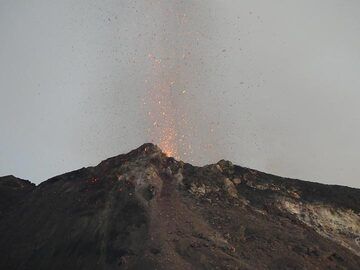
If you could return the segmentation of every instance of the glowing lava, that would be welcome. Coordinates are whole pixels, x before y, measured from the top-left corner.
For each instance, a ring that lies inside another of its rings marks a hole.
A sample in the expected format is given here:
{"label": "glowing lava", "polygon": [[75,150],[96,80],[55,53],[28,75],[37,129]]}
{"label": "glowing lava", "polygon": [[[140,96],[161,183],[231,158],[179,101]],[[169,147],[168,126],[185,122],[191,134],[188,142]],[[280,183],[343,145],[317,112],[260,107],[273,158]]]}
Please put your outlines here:
{"label": "glowing lava", "polygon": [[186,65],[187,61],[186,57],[190,55],[188,47],[185,43],[188,39],[192,42],[193,38],[188,38],[189,35],[193,37],[192,33],[187,32],[184,26],[187,21],[187,15],[181,12],[183,3],[179,2],[169,4],[165,1],[159,1],[158,11],[165,18],[173,18],[172,22],[167,22],[168,27],[175,31],[166,31],[163,29],[153,34],[160,46],[154,48],[154,52],[148,53],[148,59],[151,64],[151,73],[146,81],[147,85],[147,96],[144,100],[144,105],[146,109],[150,123],[148,130],[148,134],[151,142],[158,144],[165,154],[179,159],[183,158],[188,159],[192,153],[192,146],[188,144],[190,135],[192,128],[188,121],[187,112],[176,103],[184,99],[187,95],[186,85],[182,76],[182,71]]}
{"label": "glowing lava", "polygon": [[153,127],[149,130],[151,138],[156,142],[166,155],[178,158],[177,132],[176,128],[175,113],[176,109],[172,102],[171,96],[175,82],[175,81],[169,79],[165,81],[165,77],[171,77],[168,73],[164,77],[163,66],[163,61],[150,53],[148,56],[152,63],[153,73],[153,81],[149,88],[148,98],[147,99],[149,108],[148,115]]}

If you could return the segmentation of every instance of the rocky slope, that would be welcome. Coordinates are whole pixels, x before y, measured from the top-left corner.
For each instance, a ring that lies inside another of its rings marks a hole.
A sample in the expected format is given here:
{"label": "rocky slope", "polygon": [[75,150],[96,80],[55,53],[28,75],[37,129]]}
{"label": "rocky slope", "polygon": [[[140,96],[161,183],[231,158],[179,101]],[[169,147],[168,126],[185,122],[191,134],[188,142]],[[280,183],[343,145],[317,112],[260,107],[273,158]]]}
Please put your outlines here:
{"label": "rocky slope", "polygon": [[216,164],[203,167],[197,167],[166,157],[159,148],[151,144],[146,144],[131,152],[103,161],[98,166],[85,168],[50,179],[37,186],[27,181],[10,176],[0,178],[0,269],[34,269],[38,270],[59,269],[110,269],[317,269],[360,269],[360,190],[338,186],[331,186],[278,177],[234,165],[227,161],[221,161]]}

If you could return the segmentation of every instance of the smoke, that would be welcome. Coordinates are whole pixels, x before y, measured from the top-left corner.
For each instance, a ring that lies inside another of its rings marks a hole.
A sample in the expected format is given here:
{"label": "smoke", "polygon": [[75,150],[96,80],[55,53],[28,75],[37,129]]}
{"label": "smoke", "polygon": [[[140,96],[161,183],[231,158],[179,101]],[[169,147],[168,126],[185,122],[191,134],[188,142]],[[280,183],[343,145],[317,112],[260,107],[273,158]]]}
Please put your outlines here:
{"label": "smoke", "polygon": [[147,141],[159,144],[170,154],[199,165],[215,162],[223,158],[231,160],[235,163],[280,175],[304,179],[357,186],[359,152],[357,147],[360,134],[358,114],[359,86],[359,39],[357,33],[359,3],[353,0],[340,4],[335,1],[302,1],[295,4],[282,1],[179,1],[174,0],[140,1],[62,1],[54,2],[35,0],[28,3],[4,0],[0,5],[0,32],[2,39],[0,46],[0,125],[0,174],[12,174],[38,182],[57,174],[84,166],[93,165],[107,157],[126,152]]}
{"label": "smoke", "polygon": [[214,158],[213,153],[220,153],[216,150],[215,119],[203,118],[204,114],[202,101],[208,100],[209,87],[205,72],[206,48],[204,44],[208,38],[212,26],[209,14],[208,4],[200,2],[168,1],[158,1],[148,6],[148,15],[154,18],[155,24],[152,45],[149,49],[149,59],[152,63],[152,70],[146,80],[148,84],[148,93],[144,103],[150,120],[148,128],[150,140],[158,144],[169,154],[186,161],[198,163],[205,155],[209,161]]}

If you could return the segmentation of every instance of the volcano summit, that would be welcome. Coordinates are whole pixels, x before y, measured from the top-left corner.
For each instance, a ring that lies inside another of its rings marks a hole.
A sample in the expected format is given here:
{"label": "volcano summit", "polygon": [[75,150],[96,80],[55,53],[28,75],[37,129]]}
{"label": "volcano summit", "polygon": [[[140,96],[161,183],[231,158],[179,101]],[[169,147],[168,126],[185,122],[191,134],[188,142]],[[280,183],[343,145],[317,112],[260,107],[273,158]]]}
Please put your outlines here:
{"label": "volcano summit", "polygon": [[223,160],[215,164],[202,167],[196,167],[168,157],[156,145],[146,144],[132,152],[105,160],[95,167],[84,168],[52,178],[36,186],[28,181],[11,176],[0,177],[0,269],[13,270],[114,269],[312,269],[360,269],[360,190],[346,187],[326,185],[279,177],[235,165]]}

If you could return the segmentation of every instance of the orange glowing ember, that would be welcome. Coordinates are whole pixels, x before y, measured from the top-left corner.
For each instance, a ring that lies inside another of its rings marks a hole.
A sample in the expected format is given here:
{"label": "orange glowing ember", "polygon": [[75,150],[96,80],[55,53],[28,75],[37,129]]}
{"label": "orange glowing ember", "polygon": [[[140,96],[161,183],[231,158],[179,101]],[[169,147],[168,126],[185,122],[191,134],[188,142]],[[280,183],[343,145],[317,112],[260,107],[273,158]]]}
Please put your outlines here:
{"label": "orange glowing ember", "polygon": [[[173,18],[172,27],[177,30],[173,32],[166,32],[164,29],[153,35],[160,46],[153,49],[157,53],[152,52],[148,54],[148,59],[151,64],[151,73],[146,81],[148,94],[145,98],[144,103],[149,121],[148,135],[151,142],[158,144],[165,154],[177,158],[184,158],[189,159],[193,152],[191,145],[188,144],[190,135],[193,130],[188,120],[187,113],[181,105],[182,102],[189,97],[185,82],[182,78],[182,70],[187,64],[190,55],[189,48],[193,45],[184,43],[187,40],[194,41],[193,33],[188,31],[186,25],[189,17],[183,12],[179,13],[177,4],[173,10],[171,4],[166,8],[162,5],[158,5],[159,11],[163,14],[165,18]],[[180,101],[180,109],[178,107]]]}
{"label": "orange glowing ember", "polygon": [[175,116],[175,106],[172,105],[171,92],[175,83],[175,80],[165,80],[165,77],[170,77],[169,73],[164,76],[163,67],[163,61],[150,53],[148,56],[152,63],[153,73],[153,83],[149,87],[149,95],[147,99],[150,111],[147,112],[152,124],[152,128],[150,129],[151,137],[159,146],[167,156],[178,157],[177,134]]}

